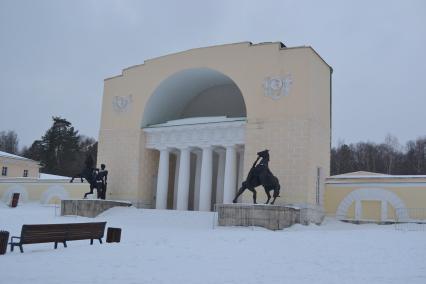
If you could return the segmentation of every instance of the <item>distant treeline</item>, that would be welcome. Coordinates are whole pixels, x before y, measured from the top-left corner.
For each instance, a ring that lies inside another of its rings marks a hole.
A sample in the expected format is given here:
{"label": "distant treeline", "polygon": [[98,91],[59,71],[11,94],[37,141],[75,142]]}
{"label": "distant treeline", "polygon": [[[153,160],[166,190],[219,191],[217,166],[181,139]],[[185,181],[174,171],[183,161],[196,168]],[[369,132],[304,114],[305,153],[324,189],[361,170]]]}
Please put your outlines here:
{"label": "distant treeline", "polygon": [[347,144],[340,142],[338,146],[331,149],[331,175],[341,174],[356,171],[367,171],[387,174],[408,175],[426,175],[426,137],[421,137],[415,140],[408,141],[405,146],[400,145],[395,137],[388,135],[383,143],[378,144],[370,142],[361,142],[354,144]]}
{"label": "distant treeline", "polygon": [[[396,137],[388,135],[383,143],[361,142],[349,145],[342,142],[331,149],[331,175],[334,175],[357,171],[368,171],[389,174],[412,175],[426,175],[426,136],[407,142],[405,146],[400,145]],[[53,117],[53,124],[39,140],[34,141],[29,148],[25,147],[22,151],[18,153],[18,137],[14,131],[0,131],[0,151],[3,151],[24,156],[41,162],[42,166],[41,172],[45,173],[69,176],[76,174],[84,167],[85,156],[90,155],[96,160],[97,152],[97,140],[80,135],[67,120],[59,117]]]}

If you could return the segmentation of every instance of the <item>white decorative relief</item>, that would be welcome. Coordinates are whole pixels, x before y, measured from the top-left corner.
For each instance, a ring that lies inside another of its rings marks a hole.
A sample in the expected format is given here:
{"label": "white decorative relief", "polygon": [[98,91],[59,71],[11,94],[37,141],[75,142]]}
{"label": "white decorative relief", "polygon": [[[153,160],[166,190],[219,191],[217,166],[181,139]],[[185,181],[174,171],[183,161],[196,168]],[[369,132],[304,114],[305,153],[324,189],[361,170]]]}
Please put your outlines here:
{"label": "white decorative relief", "polygon": [[120,113],[125,112],[130,110],[133,99],[132,94],[125,96],[116,96],[113,98],[112,105],[115,112]]}
{"label": "white decorative relief", "polygon": [[279,76],[269,77],[265,78],[263,85],[265,96],[269,97],[276,100],[289,95],[290,89],[293,82],[293,79],[291,74],[289,74],[285,76]]}
{"label": "white decorative relief", "polygon": [[210,124],[186,125],[167,127],[144,128],[144,132],[146,133],[146,148],[154,149],[171,148],[199,147],[208,146],[238,145],[245,144],[245,122],[238,121],[236,122],[214,123]]}

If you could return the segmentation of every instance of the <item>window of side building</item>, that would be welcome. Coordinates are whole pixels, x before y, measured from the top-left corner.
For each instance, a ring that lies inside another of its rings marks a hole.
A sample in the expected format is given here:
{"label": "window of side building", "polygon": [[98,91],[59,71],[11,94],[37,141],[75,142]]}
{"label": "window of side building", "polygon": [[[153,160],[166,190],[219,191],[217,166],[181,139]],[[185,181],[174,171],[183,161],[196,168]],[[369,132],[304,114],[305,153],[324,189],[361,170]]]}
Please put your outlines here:
{"label": "window of side building", "polygon": [[24,170],[23,175],[23,177],[28,177],[28,170]]}
{"label": "window of side building", "polygon": [[2,167],[2,176],[7,176],[7,169],[9,168],[5,167]]}

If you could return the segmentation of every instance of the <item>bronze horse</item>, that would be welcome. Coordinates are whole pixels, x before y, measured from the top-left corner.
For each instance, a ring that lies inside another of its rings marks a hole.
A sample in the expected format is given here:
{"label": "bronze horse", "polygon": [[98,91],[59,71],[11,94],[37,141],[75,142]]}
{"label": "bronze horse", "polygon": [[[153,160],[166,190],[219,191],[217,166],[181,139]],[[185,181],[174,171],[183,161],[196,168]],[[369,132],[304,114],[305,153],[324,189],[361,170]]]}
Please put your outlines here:
{"label": "bronze horse", "polygon": [[[257,153],[259,158],[257,158],[248,174],[247,178],[242,184],[242,185],[232,203],[236,203],[238,198],[246,189],[250,190],[253,194],[253,203],[257,205],[256,198],[257,194],[255,188],[262,185],[268,198],[265,204],[268,204],[271,198],[270,191],[274,191],[273,195],[273,199],[271,203],[269,203],[273,205],[277,197],[279,197],[280,185],[277,177],[274,176],[270,170],[268,165],[269,159],[269,150],[265,150]],[[256,163],[260,160],[258,159],[262,159],[259,164]]]}
{"label": "bronze horse", "polygon": [[71,184],[75,178],[80,178],[82,183],[83,181],[83,177],[89,183],[90,187],[90,191],[86,193],[85,192],[84,198],[86,198],[88,194],[93,194],[95,188],[97,192],[97,196],[99,199],[101,194],[100,190],[101,190],[96,178],[97,176],[97,170],[98,169],[94,168],[94,163],[93,159],[90,155],[86,157],[85,163],[85,167],[82,172],[78,174],[73,176],[70,181]]}

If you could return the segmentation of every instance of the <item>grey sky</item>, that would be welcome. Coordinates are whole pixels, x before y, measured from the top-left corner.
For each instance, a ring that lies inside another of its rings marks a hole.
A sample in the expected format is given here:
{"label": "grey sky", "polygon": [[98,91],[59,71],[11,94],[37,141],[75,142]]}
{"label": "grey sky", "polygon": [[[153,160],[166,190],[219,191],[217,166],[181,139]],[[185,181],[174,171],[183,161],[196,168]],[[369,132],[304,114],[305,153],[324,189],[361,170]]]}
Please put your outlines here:
{"label": "grey sky", "polygon": [[122,68],[141,63],[146,59],[197,47],[244,41],[258,42],[267,41],[282,41],[288,46],[311,45],[333,68],[333,145],[341,138],[346,142],[371,141],[380,143],[388,132],[397,136],[402,143],[426,134],[426,1],[218,1],[35,1],[0,0],[0,130],[15,129],[20,139],[20,147],[40,138],[51,124],[51,116],[62,116],[71,121],[81,134],[97,138],[100,119],[103,79],[120,73]]}

